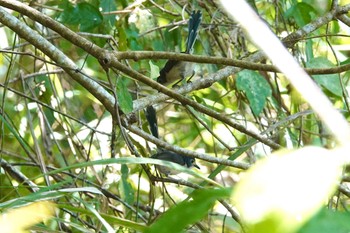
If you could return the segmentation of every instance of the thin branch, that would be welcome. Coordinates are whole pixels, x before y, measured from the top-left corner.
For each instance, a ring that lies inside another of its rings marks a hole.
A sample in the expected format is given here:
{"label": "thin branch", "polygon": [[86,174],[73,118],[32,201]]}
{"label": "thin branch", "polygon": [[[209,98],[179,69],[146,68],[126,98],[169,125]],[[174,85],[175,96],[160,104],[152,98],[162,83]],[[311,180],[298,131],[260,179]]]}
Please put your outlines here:
{"label": "thin branch", "polygon": [[[115,68],[136,79],[160,91],[184,104],[187,104],[193,107],[197,110],[218,119],[222,119],[219,114],[214,114],[204,107],[184,97],[182,93],[186,93],[199,88],[207,87],[218,81],[227,77],[232,74],[237,72],[242,69],[234,67],[228,67],[223,69],[212,75],[209,75],[207,78],[198,80],[187,86],[181,90],[181,94],[176,93],[164,87],[157,84],[148,78],[124,66],[115,59],[113,59],[113,52],[109,53],[94,45],[90,42],[71,31],[50,18],[31,8],[22,3],[4,0],[0,2],[1,5],[3,5],[27,15],[37,21],[55,31],[78,46],[82,48],[100,60],[102,66],[106,67]],[[333,15],[330,13],[325,16],[319,18],[310,24],[286,38],[289,43],[293,44],[304,36],[333,19]],[[229,125],[240,130],[272,147],[273,148],[278,148],[279,146],[271,141],[253,133],[244,131],[245,127],[236,124],[230,120]],[[108,94],[108,100],[106,100],[106,96],[100,95],[98,99],[112,112],[113,108],[113,98]],[[261,61],[264,57],[261,51],[252,55],[249,58],[245,59],[254,62]],[[349,9],[345,7],[339,7],[336,14],[340,14],[345,12]],[[147,105],[157,102],[154,98],[152,103],[148,102]]]}
{"label": "thin branch", "polygon": [[[171,52],[153,51],[127,51],[125,52],[114,52],[112,56],[115,55],[118,60],[131,59],[136,61],[146,59],[159,59],[174,60],[187,61],[195,63],[204,64],[214,64],[226,66],[231,66],[243,69],[263,71],[279,73],[281,72],[273,65],[256,63],[248,60],[241,60],[222,57],[218,57],[198,55],[192,55],[188,54]],[[303,69],[310,75],[323,74],[332,74],[344,72],[350,70],[350,64],[349,64],[339,66],[330,68],[307,68]]]}
{"label": "thin branch", "polygon": [[[226,0],[222,0],[223,5],[225,6],[227,11],[241,23],[255,44],[257,44],[266,54],[283,72],[292,84],[305,99],[315,111],[335,137],[338,142],[342,145],[346,145],[350,140],[350,128],[347,121],[345,119],[339,112],[334,109],[330,101],[322,92],[316,84],[301,68],[292,56],[268,27],[256,14],[244,0],[236,0],[234,4],[232,4]],[[265,35],[262,40],[261,35]]]}
{"label": "thin branch", "polygon": [[[136,79],[161,92],[167,94],[165,95],[161,94],[150,96],[150,100],[146,102],[144,101],[146,98],[142,98],[140,102],[134,101],[134,111],[126,117],[130,123],[130,117],[134,117],[134,112],[142,109],[149,105],[150,102],[160,102],[165,100],[170,96],[185,105],[189,105],[198,111],[203,113],[216,119],[236,129],[241,132],[246,134],[271,147],[272,148],[277,149],[281,147],[271,140],[261,135],[246,129],[247,128],[237,123],[232,119],[225,116],[221,113],[219,113],[182,95],[193,88],[192,85],[194,85],[200,81],[206,81],[204,80],[197,80],[197,82],[189,83],[186,87],[182,87],[176,91],[170,89],[156,82],[134,70],[124,65],[115,59],[108,62],[108,66],[113,67],[122,72]],[[143,102],[145,105],[142,106]]]}
{"label": "thin branch", "polygon": [[187,106],[185,106],[186,109],[204,128],[215,138],[226,148],[230,151],[231,151],[235,148],[230,146],[226,143],[210,128],[209,127],[201,118],[197,116],[195,112],[191,111],[193,110]]}
{"label": "thin branch", "polygon": [[[86,77],[79,72],[79,67],[63,53],[35,31],[30,28],[22,22],[15,17],[10,14],[2,8],[0,8],[0,22],[9,27],[21,37],[25,39],[40,50],[49,57],[63,69],[75,80],[82,85],[104,105],[109,111],[109,112],[113,112],[113,106],[114,100],[112,96],[101,86],[97,83]],[[92,47],[97,47],[90,42],[88,43]],[[79,38],[83,38],[77,35]]]}
{"label": "thin branch", "polygon": [[207,161],[213,163],[220,164],[233,167],[239,168],[245,170],[247,169],[251,166],[245,163],[223,159],[205,154],[189,150],[172,145],[157,138],[143,131],[137,127],[133,125],[129,125],[127,128],[133,133],[159,146],[168,150],[176,152],[187,156],[196,158]]}
{"label": "thin branch", "polygon": [[32,192],[36,192],[39,191],[39,187],[33,182],[29,179],[21,172],[16,169],[4,159],[0,158],[0,166],[15,180],[19,183],[27,185],[29,190]]}

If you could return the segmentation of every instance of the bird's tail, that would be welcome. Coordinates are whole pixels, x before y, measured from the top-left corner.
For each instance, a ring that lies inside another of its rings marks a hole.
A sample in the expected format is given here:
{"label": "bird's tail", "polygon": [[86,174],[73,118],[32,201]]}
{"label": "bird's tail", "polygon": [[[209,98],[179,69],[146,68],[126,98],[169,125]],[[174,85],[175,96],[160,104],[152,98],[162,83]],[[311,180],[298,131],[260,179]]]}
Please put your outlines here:
{"label": "bird's tail", "polygon": [[156,114],[156,112],[153,106],[148,106],[146,109],[146,114],[145,114],[150,127],[150,130],[153,136],[157,138],[159,138],[158,127],[157,119]]}
{"label": "bird's tail", "polygon": [[197,10],[199,11],[195,12],[197,11],[193,11],[190,17],[188,24],[188,35],[186,43],[186,53],[190,54],[191,53],[198,34],[198,29],[200,25],[202,19],[202,15],[201,11]]}

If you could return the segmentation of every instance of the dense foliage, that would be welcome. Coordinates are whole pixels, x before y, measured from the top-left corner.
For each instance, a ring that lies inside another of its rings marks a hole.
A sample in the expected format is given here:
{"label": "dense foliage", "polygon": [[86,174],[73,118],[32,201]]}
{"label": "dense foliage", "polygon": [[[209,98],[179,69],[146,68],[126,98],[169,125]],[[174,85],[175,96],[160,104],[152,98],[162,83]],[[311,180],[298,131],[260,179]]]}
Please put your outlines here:
{"label": "dense foliage", "polygon": [[[223,232],[245,232],[245,225],[230,196],[235,192],[236,184],[253,164],[281,148],[296,149],[311,145],[331,149],[338,145],[329,130],[289,81],[250,39],[240,24],[233,20],[217,1],[166,1],[93,0],[75,1],[0,1],[0,165],[0,210],[5,211],[43,200],[50,200],[56,203],[59,210],[51,220],[30,228],[37,231],[88,232],[138,231],[143,232],[178,232],[184,230]],[[350,20],[347,15],[350,8],[346,1],[308,0],[255,1],[251,0],[249,4],[282,42],[300,65],[306,70],[336,108],[348,119],[350,110],[348,93],[349,35]],[[350,232],[349,216],[347,212],[350,194],[346,183],[350,180],[344,168],[341,184],[334,196],[332,187],[323,192],[332,196],[304,219],[305,225],[292,228],[291,232]],[[165,177],[157,173],[152,164],[158,162],[146,159],[156,152],[156,145],[195,158],[201,170],[180,168],[182,175]],[[195,74],[190,83],[182,82],[178,88],[165,88],[155,81],[166,60],[171,59],[194,61]],[[203,17],[193,54],[202,56],[187,56],[183,54],[187,36],[187,20],[193,10],[201,10]],[[157,109],[160,141],[151,136],[144,111],[151,104]],[[306,164],[305,173],[333,175],[331,163],[321,161],[324,170],[318,170],[301,158],[287,172],[298,173],[298,164]],[[282,215],[266,220],[269,232],[288,232],[283,229],[273,229],[277,221],[283,222]],[[284,202],[288,202],[294,194],[287,191]],[[323,196],[316,188],[310,197]],[[289,181],[281,174],[281,183]],[[274,183],[276,191],[280,189],[280,184]]]}

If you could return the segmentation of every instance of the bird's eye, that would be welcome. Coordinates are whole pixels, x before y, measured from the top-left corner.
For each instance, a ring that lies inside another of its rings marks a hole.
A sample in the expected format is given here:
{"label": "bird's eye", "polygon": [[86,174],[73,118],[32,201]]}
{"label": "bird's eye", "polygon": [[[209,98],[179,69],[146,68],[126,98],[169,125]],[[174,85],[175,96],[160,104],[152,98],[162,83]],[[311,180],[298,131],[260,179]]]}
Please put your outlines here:
{"label": "bird's eye", "polygon": [[192,165],[195,161],[196,160],[192,158],[190,161]]}

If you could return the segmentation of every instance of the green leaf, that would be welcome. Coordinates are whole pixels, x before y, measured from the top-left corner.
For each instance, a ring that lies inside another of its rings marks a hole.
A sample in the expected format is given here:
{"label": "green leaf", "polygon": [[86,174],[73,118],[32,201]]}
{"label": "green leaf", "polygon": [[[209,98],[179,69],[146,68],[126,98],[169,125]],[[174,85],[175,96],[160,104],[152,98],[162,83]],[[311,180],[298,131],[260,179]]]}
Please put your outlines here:
{"label": "green leaf", "polygon": [[250,104],[250,106],[253,112],[256,116],[260,114],[262,111],[265,105],[267,97],[271,96],[271,89],[267,81],[258,73],[253,71],[248,70],[244,70],[240,72],[239,72],[236,79],[236,85],[237,89],[242,91],[245,93]]}
{"label": "green leaf", "polygon": [[117,26],[118,34],[119,35],[118,40],[120,50],[124,50],[122,51],[129,49],[127,42],[128,44],[128,38],[126,32],[126,30],[121,26]]}
{"label": "green leaf", "polygon": [[[37,95],[40,95],[39,98],[42,101],[47,104],[51,104],[51,98],[53,94],[53,92],[51,84],[48,76],[46,75],[40,75],[36,77],[37,88],[35,89],[37,93]],[[40,86],[39,84],[40,82]]]}
{"label": "green leaf", "polygon": [[[312,75],[312,77],[315,81],[317,83],[334,94],[341,97],[342,95],[342,91],[341,84],[339,78],[337,74],[327,74],[323,75]],[[324,57],[319,57],[312,59],[306,63],[306,67],[309,68],[330,68],[335,67],[334,64]]]}
{"label": "green leaf", "polygon": [[276,233],[294,233],[316,213],[324,204],[329,197],[336,189],[341,176],[341,170],[343,158],[347,156],[347,150],[334,150],[332,151],[317,147],[305,147],[298,150],[282,154],[282,153],[270,155],[269,157],[254,164],[236,186],[232,199],[233,203],[239,211],[243,221],[250,233],[259,233],[263,232]]}
{"label": "green leaf", "polygon": [[285,14],[285,18],[290,19],[294,19],[294,20],[299,27],[301,27],[311,22],[315,15],[317,15],[317,11],[310,5],[306,3],[302,2],[300,2],[296,4],[291,6],[286,12]]}
{"label": "green leaf", "polygon": [[151,73],[150,74],[151,79],[156,79],[159,75],[159,67],[155,65],[150,61],[149,60],[150,69]]}
{"label": "green leaf", "polygon": [[326,209],[321,209],[321,211],[317,214],[301,228],[302,229],[297,232],[300,233],[345,233],[350,232],[350,224],[349,220],[350,218],[350,214],[348,213],[336,212]]}
{"label": "green leaf", "polygon": [[[114,0],[101,0],[100,5],[102,12],[111,12],[117,10],[117,8]],[[104,19],[112,26],[115,24],[116,18],[114,14],[107,14],[109,15],[104,15]]]}
{"label": "green leaf", "polygon": [[133,104],[132,97],[127,88],[126,81],[128,80],[124,78],[118,78],[117,81],[117,87],[116,85],[117,91],[117,95],[119,103],[119,105],[122,111],[126,114],[132,112],[133,108]]}
{"label": "green leaf", "polygon": [[33,225],[37,224],[50,218],[55,216],[55,212],[57,213],[56,209],[56,205],[52,202],[46,201],[41,202],[27,203],[27,205],[22,207],[10,210],[0,215],[0,220],[1,232],[25,232],[25,230]]}
{"label": "green leaf", "polygon": [[182,202],[177,205],[172,207],[167,211],[155,222],[144,232],[150,233],[155,232],[160,233],[164,232],[165,233],[170,232],[174,233],[178,232],[182,232],[186,227],[198,221],[208,214],[208,210],[213,206],[216,200],[229,197],[232,189],[200,189],[193,192],[191,196],[193,200],[186,200]]}
{"label": "green leaf", "polygon": [[128,180],[129,172],[128,166],[126,164],[122,164],[121,167],[121,172],[122,174],[121,179],[119,183],[119,188],[121,196],[125,202],[129,204],[133,204],[134,198],[134,191],[131,184]]}
{"label": "green leaf", "polygon": [[127,40],[129,46],[128,49],[135,50],[142,50],[142,48],[140,45],[140,41],[141,37],[139,35],[139,31],[137,27],[136,27],[134,23],[132,23],[128,25],[128,27],[123,28],[126,36],[126,40]]}
{"label": "green leaf", "polygon": [[[51,99],[53,95],[53,92],[52,85],[51,85],[49,77],[46,75],[40,75],[36,77],[36,79],[37,85],[35,89],[37,95],[39,95],[39,100],[49,105],[50,105],[52,100]],[[49,108],[44,108],[43,110],[45,114],[46,118],[51,126],[52,126],[53,123],[56,122],[56,117],[55,119],[54,112]]]}
{"label": "green leaf", "polygon": [[75,6],[66,1],[64,1],[60,6],[64,9],[63,13],[59,16],[59,21],[66,24],[73,25],[79,25],[81,31],[90,31],[95,28],[99,26],[102,23],[103,19],[102,15],[98,9],[92,5],[88,3],[85,2],[79,3]]}

